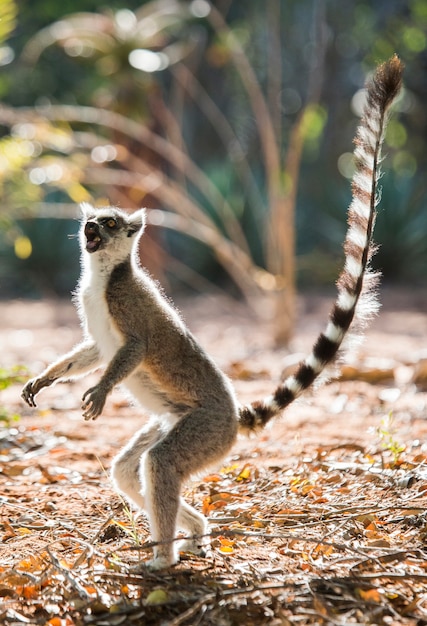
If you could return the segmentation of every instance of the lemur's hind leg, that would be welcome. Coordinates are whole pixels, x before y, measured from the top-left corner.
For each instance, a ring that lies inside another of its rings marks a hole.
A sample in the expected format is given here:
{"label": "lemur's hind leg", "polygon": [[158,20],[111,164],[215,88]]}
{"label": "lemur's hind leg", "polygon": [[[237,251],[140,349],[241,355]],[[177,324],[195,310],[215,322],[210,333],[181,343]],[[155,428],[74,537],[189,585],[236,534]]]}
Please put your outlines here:
{"label": "lemur's hind leg", "polygon": [[178,551],[189,552],[205,557],[206,552],[209,548],[210,543],[208,535],[208,524],[206,518],[181,498],[177,521],[177,527],[187,533],[188,537],[178,543]]}
{"label": "lemur's hind leg", "polygon": [[145,502],[140,475],[140,468],[141,460],[145,452],[159,441],[164,435],[164,431],[157,419],[153,419],[146,425],[136,433],[128,443],[113,460],[111,471],[112,478],[115,488],[139,509],[145,509]]}
{"label": "lemur's hind leg", "polygon": [[[178,544],[174,541],[177,525],[182,525],[194,535],[206,534],[207,524],[205,519],[188,505],[181,506],[180,491],[183,481],[191,475],[224,456],[235,441],[237,430],[237,418],[233,406],[221,406],[214,410],[201,407],[184,417],[169,431],[167,435],[145,453],[141,463],[141,477],[144,483],[145,509],[149,517],[152,540],[158,544],[154,549],[154,559],[146,564],[153,569],[160,569],[176,563],[178,559]],[[196,538],[185,545],[195,551],[200,551],[200,547]]]}

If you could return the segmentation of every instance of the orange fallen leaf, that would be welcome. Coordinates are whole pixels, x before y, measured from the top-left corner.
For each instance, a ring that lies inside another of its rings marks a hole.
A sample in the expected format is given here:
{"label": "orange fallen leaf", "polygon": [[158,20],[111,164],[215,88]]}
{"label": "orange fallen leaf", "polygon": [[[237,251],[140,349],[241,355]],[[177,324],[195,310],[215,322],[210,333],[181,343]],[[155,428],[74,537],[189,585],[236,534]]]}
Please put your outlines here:
{"label": "orange fallen leaf", "polygon": [[225,507],[228,503],[225,499],[219,498],[220,494],[216,494],[216,496],[208,496],[204,498],[202,506],[202,511],[204,515],[208,516],[212,511]]}
{"label": "orange fallen leaf", "polygon": [[210,511],[225,507],[229,503],[225,500],[220,500],[222,499],[218,500],[214,501],[216,502],[212,502],[209,508]]}
{"label": "orange fallen leaf", "polygon": [[233,546],[235,542],[235,541],[226,537],[222,536],[218,537],[218,538],[222,546]]}
{"label": "orange fallen leaf", "polygon": [[357,521],[362,523],[366,529],[369,525],[377,520],[377,516],[374,514],[361,514],[355,518],[356,520]]}
{"label": "orange fallen leaf", "polygon": [[204,498],[202,504],[202,511],[203,515],[208,516],[211,509],[210,508],[211,504],[211,500],[210,496],[208,496]]}
{"label": "orange fallen leaf", "polygon": [[214,504],[217,500],[227,500],[232,498],[235,497],[235,494],[228,492],[219,492],[211,495],[211,500]]}
{"label": "orange fallen leaf", "polygon": [[23,587],[21,594],[24,598],[29,599],[34,599],[38,597],[40,592],[39,588],[33,585],[27,585]]}
{"label": "orange fallen leaf", "polygon": [[373,588],[373,589],[364,590],[364,589],[357,588],[356,590],[360,598],[366,601],[370,602],[381,603],[383,598],[382,599],[382,594],[380,594],[378,590]]}
{"label": "orange fallen leaf", "polygon": [[33,571],[42,566],[44,562],[40,559],[32,555],[27,558],[22,560],[21,560],[17,566],[17,569],[21,569],[27,571]]}
{"label": "orange fallen leaf", "polygon": [[313,552],[320,555],[329,556],[333,553],[333,549],[334,550],[332,546],[323,544],[318,544],[315,548]]}
{"label": "orange fallen leaf", "polygon": [[223,479],[222,478],[220,475],[216,474],[212,474],[207,476],[206,475],[203,479],[203,482],[209,483],[210,482],[219,482]]}
{"label": "orange fallen leaf", "polygon": [[302,563],[300,567],[302,571],[311,571],[313,569],[311,565],[312,564],[306,563]]}

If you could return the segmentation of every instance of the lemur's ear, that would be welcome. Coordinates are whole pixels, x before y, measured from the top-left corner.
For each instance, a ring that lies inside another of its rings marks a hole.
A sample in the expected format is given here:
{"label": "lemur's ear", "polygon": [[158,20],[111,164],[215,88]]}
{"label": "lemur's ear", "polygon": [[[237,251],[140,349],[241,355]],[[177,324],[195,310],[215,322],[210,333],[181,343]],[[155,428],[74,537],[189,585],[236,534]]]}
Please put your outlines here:
{"label": "lemur's ear", "polygon": [[81,202],[80,205],[81,217],[84,219],[88,217],[89,215],[93,215],[95,211],[94,207],[89,203],[87,202]]}
{"label": "lemur's ear", "polygon": [[128,222],[129,226],[128,231],[128,237],[130,237],[141,230],[145,230],[146,218],[146,214],[145,209],[141,209],[132,213],[128,218]]}

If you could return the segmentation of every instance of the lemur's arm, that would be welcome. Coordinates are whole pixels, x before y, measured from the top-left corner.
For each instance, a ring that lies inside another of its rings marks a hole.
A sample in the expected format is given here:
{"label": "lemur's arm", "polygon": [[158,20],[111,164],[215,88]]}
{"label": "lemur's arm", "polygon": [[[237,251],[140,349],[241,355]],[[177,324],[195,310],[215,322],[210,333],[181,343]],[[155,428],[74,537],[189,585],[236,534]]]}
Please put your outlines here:
{"label": "lemur's arm", "polygon": [[36,407],[35,397],[40,390],[52,384],[57,381],[65,381],[81,375],[89,371],[96,369],[101,363],[100,353],[96,345],[93,341],[84,341],[76,346],[75,348],[49,366],[38,376],[28,381],[22,391],[22,397],[30,407]]}
{"label": "lemur's arm", "polygon": [[136,369],[143,359],[145,355],[145,343],[139,340],[134,337],[130,337],[126,342],[117,352],[111,361],[97,385],[88,389],[84,394],[82,399],[83,403],[82,407],[85,420],[96,419],[102,412],[107,396],[112,391],[113,387],[125,379]]}

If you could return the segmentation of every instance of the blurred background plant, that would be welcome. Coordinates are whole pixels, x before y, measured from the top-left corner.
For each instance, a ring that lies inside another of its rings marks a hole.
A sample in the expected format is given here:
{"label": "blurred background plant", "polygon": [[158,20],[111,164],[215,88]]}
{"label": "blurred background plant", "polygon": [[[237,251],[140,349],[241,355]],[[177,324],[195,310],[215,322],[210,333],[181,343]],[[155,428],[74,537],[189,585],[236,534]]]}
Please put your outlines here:
{"label": "blurred background plant", "polygon": [[351,142],[361,109],[363,83],[368,72],[396,51],[406,64],[405,89],[386,137],[382,203],[376,230],[381,250],[375,261],[389,281],[422,284],[427,271],[426,151],[425,91],[427,87],[427,0],[362,1],[273,0],[269,2],[222,0],[210,4],[205,0],[111,1],[106,9],[96,0],[47,0],[18,7],[11,0],[3,0],[0,92],[2,96],[0,154],[0,282],[2,297],[68,293],[77,280],[77,242],[66,235],[77,231],[77,202],[115,203],[125,208],[149,207],[149,228],[140,248],[144,265],[174,289],[207,289],[215,283],[237,296],[243,294],[260,316],[268,312],[276,318],[276,340],[286,342],[292,333],[295,304],[295,276],[302,287],[332,285],[340,264],[352,170]]}
{"label": "blurred background plant", "polygon": [[[0,396],[3,391],[14,384],[21,384],[28,379],[28,370],[23,366],[17,366],[10,368],[6,368],[0,367]],[[9,426],[14,422],[19,421],[20,417],[18,414],[12,412],[0,403],[0,428],[3,426]]]}

